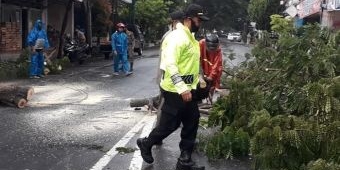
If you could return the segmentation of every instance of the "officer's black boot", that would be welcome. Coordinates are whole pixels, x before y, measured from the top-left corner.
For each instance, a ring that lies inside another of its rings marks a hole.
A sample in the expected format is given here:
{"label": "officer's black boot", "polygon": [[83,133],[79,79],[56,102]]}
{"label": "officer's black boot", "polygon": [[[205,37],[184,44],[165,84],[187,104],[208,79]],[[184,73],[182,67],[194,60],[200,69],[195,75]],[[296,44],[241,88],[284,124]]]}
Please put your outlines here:
{"label": "officer's black boot", "polygon": [[178,161],[176,166],[176,170],[205,170],[205,167],[203,166],[196,165],[195,162],[192,161],[191,156],[191,152],[183,151],[182,150],[180,157],[179,159],[178,157]]}
{"label": "officer's black boot", "polygon": [[182,151],[180,157],[179,156],[178,161],[176,166],[176,170],[192,170],[192,165],[193,167],[194,163],[191,159],[191,152],[186,151]]}
{"label": "officer's black boot", "polygon": [[156,142],[155,145],[160,146],[163,144],[163,141],[158,141],[160,142]]}
{"label": "officer's black boot", "polygon": [[180,156],[179,159],[181,162],[187,162],[185,163],[192,162],[191,157],[191,152],[186,151],[182,151]]}
{"label": "officer's black boot", "polygon": [[152,154],[152,145],[148,139],[149,138],[141,138],[137,139],[137,144],[140,149],[141,153],[141,155],[144,161],[150,164],[153,163],[154,160]]}

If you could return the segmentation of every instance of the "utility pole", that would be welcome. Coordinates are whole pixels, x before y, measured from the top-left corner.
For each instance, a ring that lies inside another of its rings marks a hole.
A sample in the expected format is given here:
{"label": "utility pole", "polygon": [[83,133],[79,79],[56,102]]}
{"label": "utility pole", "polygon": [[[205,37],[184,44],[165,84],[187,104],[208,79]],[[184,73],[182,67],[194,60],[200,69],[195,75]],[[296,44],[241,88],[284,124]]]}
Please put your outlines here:
{"label": "utility pole", "polygon": [[0,24],[2,21],[2,1],[0,0]]}
{"label": "utility pole", "polygon": [[326,9],[326,4],[325,0],[322,0],[320,3],[320,15],[319,22],[322,27],[323,25],[322,21],[323,19],[323,14],[325,7]]}
{"label": "utility pole", "polygon": [[112,0],[112,19],[114,27],[115,27],[118,22],[118,0]]}
{"label": "utility pole", "polygon": [[92,29],[91,14],[92,16],[91,8],[92,10],[91,5],[92,7],[90,0],[84,0],[83,3],[85,4],[83,4],[85,8],[83,9],[85,9],[85,13],[86,17],[85,16],[86,26],[86,40],[88,44],[89,44],[91,48],[92,46]]}
{"label": "utility pole", "polygon": [[136,0],[132,0],[132,2],[130,6],[130,24],[134,25],[135,23],[135,8]]}

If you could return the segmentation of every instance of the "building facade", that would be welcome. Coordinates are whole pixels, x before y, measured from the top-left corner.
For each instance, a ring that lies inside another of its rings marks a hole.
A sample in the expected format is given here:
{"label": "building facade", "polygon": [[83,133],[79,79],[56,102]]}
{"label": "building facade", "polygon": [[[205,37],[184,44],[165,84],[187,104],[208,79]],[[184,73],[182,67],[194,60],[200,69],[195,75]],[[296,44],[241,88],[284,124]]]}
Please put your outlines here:
{"label": "building facade", "polygon": [[297,26],[298,25],[310,23],[314,23],[317,22],[324,26],[334,30],[339,30],[340,28],[340,0],[287,0],[289,1],[284,1],[286,5],[287,9],[286,11],[291,17],[295,18]]}
{"label": "building facade", "polygon": [[[29,32],[37,19],[42,19],[45,24],[45,27],[48,33],[49,39],[52,46],[56,46],[58,43],[58,38],[61,28],[68,0],[0,0],[0,61],[5,60],[15,60],[26,46],[26,38]],[[65,33],[73,33],[74,27],[74,10],[72,6],[72,10],[69,12],[68,21]]]}

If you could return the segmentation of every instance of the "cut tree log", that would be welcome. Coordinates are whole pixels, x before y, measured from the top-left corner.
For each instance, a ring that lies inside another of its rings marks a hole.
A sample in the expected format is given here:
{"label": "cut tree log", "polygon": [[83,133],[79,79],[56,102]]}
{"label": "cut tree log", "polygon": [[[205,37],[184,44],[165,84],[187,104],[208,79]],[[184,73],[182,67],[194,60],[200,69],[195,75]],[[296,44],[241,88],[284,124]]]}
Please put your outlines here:
{"label": "cut tree log", "polygon": [[22,87],[13,85],[7,86],[0,85],[0,102],[7,105],[12,106],[18,107],[19,108],[23,108],[26,106],[27,102],[27,101],[32,99],[34,93],[34,89],[31,87]]}
{"label": "cut tree log", "polygon": [[146,105],[150,108],[151,107],[158,108],[160,102],[160,98],[158,94],[157,96],[156,96],[149,98],[135,99],[131,99],[130,102],[130,107],[142,107]]}
{"label": "cut tree log", "polygon": [[202,103],[198,104],[198,107],[202,109],[208,109],[212,108],[212,105],[208,103]]}
{"label": "cut tree log", "polygon": [[15,96],[14,98],[0,99],[0,103],[7,104],[5,105],[12,106],[20,108],[24,108],[27,104],[27,100],[19,96]]}
{"label": "cut tree log", "polygon": [[17,97],[14,98],[14,104],[19,108],[24,108],[27,104],[27,100],[26,100],[23,98],[17,96]]}
{"label": "cut tree log", "polygon": [[[161,100],[158,94],[157,96],[149,98],[135,99],[131,99],[130,102],[130,107],[140,107],[147,106],[149,111],[158,109],[159,105],[161,104]],[[199,104],[199,112],[203,114],[209,114],[210,110],[211,110],[212,106],[211,104],[203,103],[201,104]],[[159,113],[156,114],[159,115]]]}
{"label": "cut tree log", "polygon": [[203,109],[199,108],[199,111],[200,113],[209,115],[210,109]]}
{"label": "cut tree log", "polygon": [[18,94],[22,96],[23,98],[27,100],[31,100],[33,98],[34,90],[32,87],[19,87],[18,90]]}
{"label": "cut tree log", "polygon": [[31,87],[24,87],[12,85],[8,86],[1,86],[0,84],[0,98],[6,98],[6,96],[10,96],[13,95],[17,96],[21,96],[25,99],[27,100],[31,100],[33,96],[34,92],[34,89]]}

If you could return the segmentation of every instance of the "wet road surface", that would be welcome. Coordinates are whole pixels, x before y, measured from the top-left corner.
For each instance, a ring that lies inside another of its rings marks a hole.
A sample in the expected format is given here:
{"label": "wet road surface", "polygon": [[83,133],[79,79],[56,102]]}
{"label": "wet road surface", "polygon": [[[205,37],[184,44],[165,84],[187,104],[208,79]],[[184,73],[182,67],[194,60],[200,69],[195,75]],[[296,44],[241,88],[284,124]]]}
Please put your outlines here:
{"label": "wet road surface", "polygon": [[[116,149],[121,147],[133,150],[137,148],[135,142],[137,138],[146,136],[151,129],[156,116],[148,114],[144,108],[136,111],[128,106],[131,98],[141,98],[154,96],[159,92],[155,81],[158,49],[144,50],[144,57],[135,60],[134,74],[128,77],[111,75],[112,71],[111,61],[99,59],[98,61],[68,69],[59,75],[50,75],[43,79],[32,80],[28,79],[15,80],[1,83],[26,85],[33,86],[35,90],[35,94],[26,108],[20,109],[4,106],[0,106],[0,119],[4,122],[0,124],[0,170],[84,170],[88,169],[135,170],[174,170],[179,153],[178,143],[180,130],[178,130],[166,139],[163,145],[154,147],[153,151],[155,159],[155,163],[151,165],[144,163],[141,158],[138,150],[127,153],[119,153]],[[249,160],[228,160],[209,163],[204,155],[195,152],[193,158],[201,165],[205,165],[207,170],[245,170],[250,169]],[[238,44],[230,46],[238,49],[244,47]]]}

